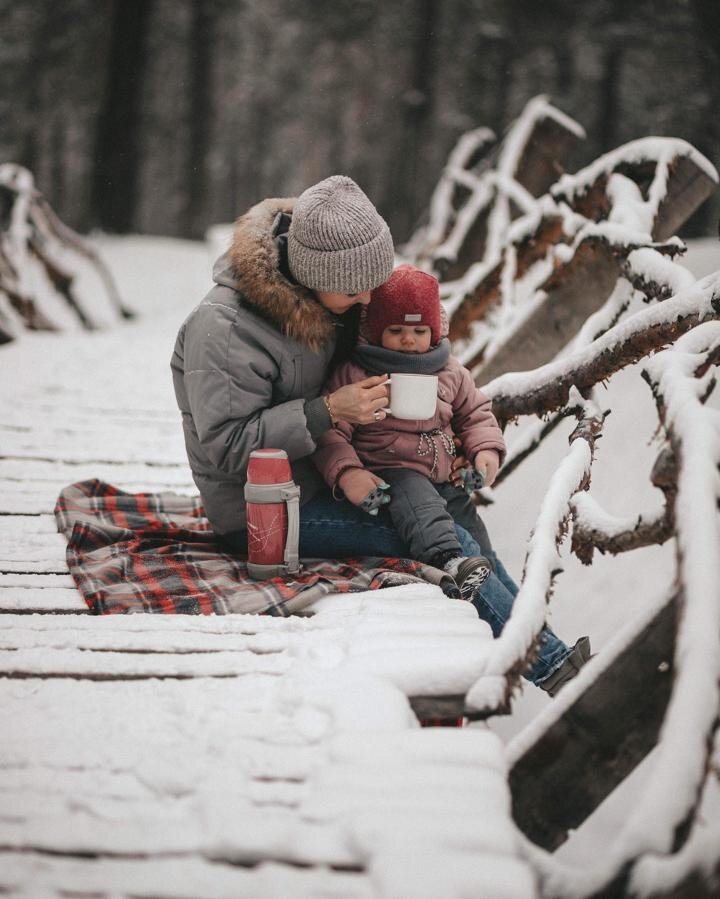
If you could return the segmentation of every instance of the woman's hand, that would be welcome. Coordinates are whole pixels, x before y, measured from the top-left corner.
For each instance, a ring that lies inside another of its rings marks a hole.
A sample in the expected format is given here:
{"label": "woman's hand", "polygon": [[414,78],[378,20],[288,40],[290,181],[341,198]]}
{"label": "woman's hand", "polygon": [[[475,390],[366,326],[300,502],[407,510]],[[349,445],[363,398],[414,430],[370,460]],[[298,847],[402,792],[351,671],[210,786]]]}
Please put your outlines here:
{"label": "woman's hand", "polygon": [[338,480],[338,485],[342,490],[346,498],[352,503],[357,506],[379,485],[384,483],[381,478],[370,472],[364,469],[358,468],[352,468],[345,471]]}
{"label": "woman's hand", "polygon": [[494,483],[499,467],[499,457],[497,451],[493,450],[480,450],[475,457],[474,468],[485,476],[485,486],[490,487]]}
{"label": "woman's hand", "polygon": [[339,388],[328,396],[334,419],[345,421],[351,424],[365,424],[383,420],[387,413],[383,410],[387,407],[388,395],[387,389],[384,385],[388,378],[388,375],[377,375]]}

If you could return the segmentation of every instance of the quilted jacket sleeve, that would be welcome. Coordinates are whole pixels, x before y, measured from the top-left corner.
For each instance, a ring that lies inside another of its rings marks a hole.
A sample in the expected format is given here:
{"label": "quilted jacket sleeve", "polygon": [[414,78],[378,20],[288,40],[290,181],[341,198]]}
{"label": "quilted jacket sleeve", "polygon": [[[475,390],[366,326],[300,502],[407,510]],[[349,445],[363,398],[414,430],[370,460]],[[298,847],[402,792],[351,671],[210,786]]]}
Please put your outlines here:
{"label": "quilted jacket sleeve", "polygon": [[[317,449],[313,455],[312,460],[330,488],[335,488],[338,477],[343,470],[352,467],[364,468],[363,464],[352,445],[353,426],[347,422],[339,421],[331,429],[320,436],[317,442]],[[353,382],[359,378],[353,373],[353,367],[347,363],[338,367],[331,377],[327,385],[327,392],[332,392],[345,385]]]}
{"label": "quilted jacket sleeve", "polygon": [[192,336],[186,331],[183,381],[191,414],[201,446],[214,466],[229,475],[244,476],[251,451],[264,447],[279,447],[287,451],[290,461],[307,456],[315,450],[315,443],[309,431],[302,398],[273,405],[273,385],[279,375],[278,363],[263,346],[261,334],[235,321],[231,313],[219,315],[216,309],[215,314],[197,315],[187,327],[192,329]]}
{"label": "quilted jacket sleeve", "polygon": [[481,450],[497,450],[501,465],[504,461],[506,450],[502,432],[491,409],[491,401],[474,383],[469,371],[458,363],[460,379],[457,391],[452,403],[454,415],[452,421],[454,433],[460,438],[464,452],[470,462],[474,462],[476,454]]}

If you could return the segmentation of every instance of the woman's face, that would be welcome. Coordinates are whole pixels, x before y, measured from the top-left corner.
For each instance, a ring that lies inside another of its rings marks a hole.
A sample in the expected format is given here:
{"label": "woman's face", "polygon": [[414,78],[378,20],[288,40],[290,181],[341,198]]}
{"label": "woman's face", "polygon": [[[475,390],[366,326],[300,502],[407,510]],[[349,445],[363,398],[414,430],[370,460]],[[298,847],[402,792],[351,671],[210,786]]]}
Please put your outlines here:
{"label": "woman's face", "polygon": [[424,353],[429,350],[431,338],[431,327],[422,325],[391,325],[384,329],[381,340],[383,347],[392,350],[410,353]]}
{"label": "woman's face", "polygon": [[336,314],[342,314],[357,303],[367,306],[371,299],[371,295],[370,291],[354,294],[346,294],[315,291],[316,296],[321,304],[330,311]]}

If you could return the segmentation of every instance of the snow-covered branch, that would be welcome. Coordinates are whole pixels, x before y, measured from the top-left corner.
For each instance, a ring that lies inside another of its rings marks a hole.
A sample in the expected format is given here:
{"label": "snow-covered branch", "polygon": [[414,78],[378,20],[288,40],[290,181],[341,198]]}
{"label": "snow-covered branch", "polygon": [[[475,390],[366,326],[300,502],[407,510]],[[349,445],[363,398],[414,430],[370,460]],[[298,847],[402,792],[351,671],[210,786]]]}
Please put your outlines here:
{"label": "snow-covered branch", "polygon": [[[537,203],[535,197],[546,191],[553,178],[552,155],[563,154],[569,145],[586,136],[581,126],[552,106],[544,95],[529,101],[492,156],[483,158],[488,142],[495,137],[485,129],[476,129],[463,136],[452,152],[431,200],[428,225],[418,230],[401,250],[402,256],[425,268],[454,277],[475,263],[491,268],[497,263],[508,238],[508,231],[517,212],[534,215]],[[548,141],[553,148],[548,152]]]}
{"label": "snow-covered branch", "polygon": [[673,535],[672,511],[665,507],[650,513],[643,513],[630,517],[622,518],[610,515],[588,493],[579,493],[572,500],[573,531],[572,536],[572,551],[585,564],[591,564],[595,548],[602,553],[617,554],[646,546],[663,543]]}
{"label": "snow-covered branch", "polygon": [[[545,622],[547,602],[551,594],[554,578],[561,569],[558,548],[566,532],[572,496],[588,486],[595,442],[601,434],[604,414],[594,401],[584,399],[574,390],[570,401],[580,410],[578,425],[570,437],[570,451],[560,464],[552,477],[529,542],[522,582],[510,616],[500,636],[494,641],[492,650],[484,662],[482,673],[485,678],[505,674],[516,680],[532,659],[540,632]],[[493,697],[489,697],[485,688],[486,681],[481,679],[467,693],[466,702],[468,708],[482,710],[492,704]]]}
{"label": "snow-covered branch", "polygon": [[633,287],[644,295],[648,301],[653,299],[664,300],[692,286],[694,279],[690,271],[678,265],[654,249],[642,248],[630,253],[623,266],[623,274]]}
{"label": "snow-covered branch", "polygon": [[558,361],[549,363],[533,371],[505,374],[485,385],[484,390],[492,398],[495,414],[502,423],[525,414],[544,414],[568,405],[570,389],[574,386],[583,391],[608,378],[618,371],[676,340],[684,333],[704,322],[720,318],[720,271],[699,281],[690,288],[657,306],[639,312],[614,327],[587,346]]}

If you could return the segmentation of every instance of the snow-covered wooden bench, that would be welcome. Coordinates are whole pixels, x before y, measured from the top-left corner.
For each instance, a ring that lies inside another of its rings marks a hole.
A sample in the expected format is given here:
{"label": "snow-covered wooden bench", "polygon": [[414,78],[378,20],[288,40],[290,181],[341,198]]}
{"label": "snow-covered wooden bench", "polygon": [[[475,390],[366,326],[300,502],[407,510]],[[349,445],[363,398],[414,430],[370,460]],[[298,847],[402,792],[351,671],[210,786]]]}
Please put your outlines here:
{"label": "snow-covered wooden bench", "polygon": [[[172,343],[172,324],[151,317],[106,334],[27,335],[0,354],[0,379],[15,385],[0,400],[0,892],[20,896],[89,894],[169,897],[259,896],[420,897],[475,895],[534,897],[536,876],[520,855],[501,741],[488,728],[419,728],[416,716],[457,715],[492,643],[489,629],[466,604],[449,600],[430,584],[327,597],[310,617],[90,615],[71,581],[52,513],[59,489],[75,480],[98,475],[124,488],[193,491],[168,382],[164,347]],[[136,359],[121,352],[130,342]]]}

